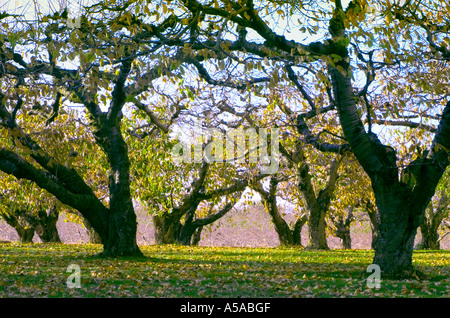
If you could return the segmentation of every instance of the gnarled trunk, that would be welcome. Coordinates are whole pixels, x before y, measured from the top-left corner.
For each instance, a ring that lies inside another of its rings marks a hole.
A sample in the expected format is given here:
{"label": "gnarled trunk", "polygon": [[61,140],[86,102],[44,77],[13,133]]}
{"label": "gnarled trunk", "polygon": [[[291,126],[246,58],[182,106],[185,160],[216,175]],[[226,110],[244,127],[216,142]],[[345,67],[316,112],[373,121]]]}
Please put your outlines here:
{"label": "gnarled trunk", "polygon": [[302,194],[309,212],[308,226],[309,232],[309,240],[308,249],[317,249],[328,250],[326,231],[327,225],[325,218],[329,210],[333,194],[335,190],[338,177],[338,171],[340,163],[340,159],[334,159],[331,163],[329,168],[326,185],[316,196],[314,190],[309,172],[309,166],[305,163],[301,164],[298,169],[298,179],[299,177],[298,187]]}
{"label": "gnarled trunk", "polygon": [[61,243],[61,241],[56,224],[59,216],[59,212],[55,205],[46,211],[41,209],[38,213],[38,217],[31,217],[30,222],[36,227],[36,232],[39,236],[43,242],[50,243],[50,242],[55,243]]}
{"label": "gnarled trunk", "polygon": [[446,218],[449,214],[448,206],[450,201],[450,197],[443,193],[439,198],[436,208],[435,210],[432,204],[428,205],[428,210],[424,217],[422,222],[420,226],[422,237],[421,243],[420,244],[422,249],[440,250],[440,240],[438,230],[444,218]]}
{"label": "gnarled trunk", "polygon": [[35,231],[35,227],[29,223],[26,217],[26,211],[18,210],[11,214],[6,214],[2,215],[8,225],[12,226],[16,231],[19,237],[19,241],[22,243],[31,243],[34,237]]}
{"label": "gnarled trunk", "polygon": [[19,236],[19,239],[21,243],[32,243],[34,238],[35,230],[33,227],[18,227],[16,228],[15,228]]}
{"label": "gnarled trunk", "polygon": [[110,170],[109,179],[110,203],[108,219],[108,232],[106,237],[101,239],[104,246],[103,256],[143,256],[136,242],[137,226],[137,220],[131,197],[130,184],[130,162],[128,156],[128,149],[120,130],[120,120],[116,121],[105,121],[101,130],[96,133],[96,138],[107,155]]}
{"label": "gnarled trunk", "polygon": [[327,243],[326,230],[327,225],[325,220],[326,214],[329,211],[318,208],[314,209],[310,209],[308,224],[309,236],[309,243],[308,248],[313,249],[328,250],[329,248]]}
{"label": "gnarled trunk", "polygon": [[404,272],[408,272],[412,270],[412,256],[415,237],[422,213],[419,211],[413,211],[414,207],[410,206],[409,199],[409,191],[399,184],[395,185],[384,185],[380,187],[374,184],[374,188],[380,219],[379,232],[377,240],[375,244],[375,254],[373,263],[379,265],[384,273],[396,275]]}
{"label": "gnarled trunk", "polygon": [[301,231],[303,226],[306,222],[306,216],[304,215],[299,217],[294,224],[293,229],[290,227],[279,212],[277,204],[276,195],[276,189],[279,182],[275,174],[270,179],[269,191],[264,190],[261,185],[254,185],[255,190],[259,192],[266,210],[270,215],[281,245],[284,246],[302,246],[301,241]]}
{"label": "gnarled trunk", "polygon": [[349,207],[345,210],[347,210],[347,216],[344,218],[343,214],[332,218],[332,221],[335,227],[334,233],[337,237],[341,239],[343,249],[351,249],[351,238],[350,227],[353,220],[353,207]]}
{"label": "gnarled trunk", "polygon": [[[439,180],[448,164],[448,153],[439,150],[438,144],[445,145],[445,149],[450,146],[450,102],[446,106],[430,152],[427,158],[421,158],[408,166],[417,184],[407,184],[399,180],[399,169],[396,164],[396,157],[393,149],[382,144],[374,133],[366,132],[357,110],[354,93],[351,81],[349,58],[345,42],[339,38],[346,35],[341,13],[337,12],[334,16],[338,23],[333,23],[333,27],[341,27],[331,41],[330,52],[338,55],[342,58],[335,65],[329,67],[337,109],[344,134],[351,147],[352,151],[370,178],[376,199],[380,220],[378,237],[375,244],[375,254],[373,262],[381,267],[382,273],[392,276],[408,272],[412,269],[412,256],[414,239],[421,221],[426,206],[429,202]],[[343,10],[338,6],[336,10]]]}
{"label": "gnarled trunk", "polygon": [[89,222],[89,221],[84,218],[83,219],[83,224],[85,227],[86,231],[88,235],[89,243],[94,244],[101,244],[101,238],[100,236],[92,226]]}
{"label": "gnarled trunk", "polygon": [[174,244],[178,243],[178,239],[181,228],[181,223],[179,219],[165,214],[161,215],[153,215],[152,218],[154,225],[154,230],[155,240],[156,244],[160,245],[167,244]]}

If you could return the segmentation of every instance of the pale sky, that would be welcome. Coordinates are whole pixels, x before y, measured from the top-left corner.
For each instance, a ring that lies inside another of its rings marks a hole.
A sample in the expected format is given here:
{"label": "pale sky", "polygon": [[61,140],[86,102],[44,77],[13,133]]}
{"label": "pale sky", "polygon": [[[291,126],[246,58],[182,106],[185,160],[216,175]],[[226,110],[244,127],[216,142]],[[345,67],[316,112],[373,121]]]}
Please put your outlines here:
{"label": "pale sky", "polygon": [[26,14],[24,16],[35,17],[37,11],[38,12],[44,15],[52,13],[66,7],[70,10],[75,12],[80,10],[81,7],[93,1],[94,0],[26,0],[0,0],[0,11],[5,11],[9,13],[22,14]]}

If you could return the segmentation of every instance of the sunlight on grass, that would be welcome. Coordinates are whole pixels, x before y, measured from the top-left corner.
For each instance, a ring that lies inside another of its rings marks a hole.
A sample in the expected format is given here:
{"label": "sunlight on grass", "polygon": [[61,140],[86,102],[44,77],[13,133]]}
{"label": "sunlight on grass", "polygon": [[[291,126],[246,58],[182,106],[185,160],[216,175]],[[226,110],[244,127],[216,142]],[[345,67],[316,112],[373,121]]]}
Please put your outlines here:
{"label": "sunlight on grass", "polygon": [[[243,248],[160,246],[143,246],[144,258],[103,259],[94,256],[102,251],[100,245],[30,244],[0,244],[0,297],[7,297],[450,297],[450,251],[415,251],[414,258],[416,267],[429,276],[426,280],[382,280],[380,290],[367,288],[366,280],[369,274],[365,270],[371,262],[374,252],[367,250],[357,250],[307,251],[294,248]],[[70,274],[66,270],[71,263],[80,266],[81,288],[68,288],[66,283]]]}

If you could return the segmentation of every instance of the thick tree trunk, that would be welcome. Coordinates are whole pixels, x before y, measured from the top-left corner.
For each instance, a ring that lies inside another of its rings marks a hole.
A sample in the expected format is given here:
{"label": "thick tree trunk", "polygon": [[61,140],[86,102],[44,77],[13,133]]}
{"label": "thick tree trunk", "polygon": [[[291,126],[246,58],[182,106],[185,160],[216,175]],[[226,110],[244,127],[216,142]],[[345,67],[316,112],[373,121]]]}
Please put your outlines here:
{"label": "thick tree trunk", "polygon": [[167,216],[159,216],[157,215],[152,217],[155,229],[155,240],[156,244],[160,245],[169,244],[179,244],[188,246],[193,245],[197,245],[200,240],[201,236],[201,232],[202,226],[197,227],[189,221],[182,224],[178,218],[171,217]]}
{"label": "thick tree trunk", "polygon": [[438,230],[444,218],[446,218],[449,214],[448,206],[450,201],[450,197],[443,193],[439,198],[436,208],[435,210],[430,202],[430,204],[428,207],[428,213],[426,213],[420,226],[422,237],[421,243],[420,244],[422,249],[440,250],[440,240]]}
{"label": "thick tree trunk", "polygon": [[31,217],[30,222],[34,224],[36,229],[36,232],[39,236],[43,242],[50,243],[50,242],[55,243],[61,243],[61,241],[56,224],[57,224],[59,213],[56,207],[54,206],[47,211],[41,209],[38,213],[38,218]]}
{"label": "thick tree trunk", "polygon": [[376,242],[378,237],[380,220],[378,211],[372,202],[371,202],[369,198],[365,203],[364,206],[365,209],[368,214],[370,222],[372,238],[371,245],[371,249],[375,249]]}
{"label": "thick tree trunk", "polygon": [[346,208],[347,212],[347,216],[344,218],[343,214],[333,218],[332,220],[335,227],[334,233],[337,237],[341,239],[343,249],[351,249],[351,236],[350,227],[353,220],[353,207]]}
{"label": "thick tree trunk", "polygon": [[342,243],[343,249],[351,249],[352,247],[352,242],[351,238],[350,231],[347,232],[346,231],[342,239]]}
{"label": "thick tree trunk", "polygon": [[34,238],[35,230],[33,227],[17,227],[16,230],[19,236],[19,239],[21,243],[32,243]]}
{"label": "thick tree trunk", "polygon": [[292,232],[294,245],[296,245],[302,247],[301,236],[302,229],[304,225],[307,221],[307,215],[303,215],[298,217],[294,225],[294,227]]}
{"label": "thick tree trunk", "polygon": [[137,226],[137,221],[131,197],[130,184],[130,165],[127,146],[122,136],[120,129],[120,121],[113,125],[106,124],[99,139],[101,144],[107,155],[110,168],[109,182],[110,198],[109,219],[108,234],[105,240],[102,239],[104,247],[103,255],[108,257],[123,256],[143,256],[136,242]]}
{"label": "thick tree trunk", "polygon": [[198,246],[201,239],[201,235],[203,228],[203,226],[199,226],[195,231],[192,237],[191,244],[193,246]]}
{"label": "thick tree trunk", "polygon": [[397,195],[393,193],[387,193],[381,198],[377,198],[377,204],[380,215],[380,222],[378,238],[375,244],[375,254],[373,263],[379,265],[384,273],[396,275],[404,272],[408,272],[412,270],[412,256],[414,244],[414,240],[417,232],[417,225],[420,215],[414,216],[406,198],[402,194],[397,192]]}
{"label": "thick tree trunk", "polygon": [[191,246],[193,241],[193,237],[197,229],[191,226],[182,226],[182,230],[180,232],[179,236],[177,240],[177,243],[187,246]]}
{"label": "thick tree trunk", "polygon": [[[121,66],[119,74],[116,79],[109,110],[104,113],[96,102],[95,93],[81,85],[68,86],[68,89],[73,91],[84,104],[90,117],[90,128],[97,142],[108,158],[109,170],[109,208],[105,207],[92,190],[74,169],[56,160],[43,149],[17,125],[9,125],[12,135],[29,151],[27,157],[31,157],[40,167],[38,168],[20,155],[4,148],[0,148],[0,169],[5,172],[14,176],[19,179],[23,178],[33,181],[40,187],[55,195],[61,202],[70,206],[79,211],[89,222],[100,236],[104,248],[103,255],[112,257],[119,256],[142,256],[136,242],[137,222],[131,199],[130,186],[130,166],[126,144],[121,133],[120,124],[122,116],[122,109],[126,101],[125,84],[131,69],[132,59],[125,59]],[[51,74],[58,80],[63,80],[61,73],[52,68]],[[4,121],[9,115],[0,114]]]}
{"label": "thick tree trunk", "polygon": [[420,249],[436,250],[440,250],[439,234],[437,230],[438,229],[433,229],[429,228],[428,227],[427,232],[422,225],[421,228],[420,226],[421,230],[422,238],[420,244]]}
{"label": "thick tree trunk", "polygon": [[384,273],[395,275],[411,271],[413,267],[412,262],[412,256],[415,236],[417,232],[417,228],[420,223],[421,213],[415,213],[410,205],[408,191],[399,185],[387,187],[374,187],[380,219],[379,233],[375,247],[375,254],[373,263],[379,265]]}
{"label": "thick tree trunk", "polygon": [[153,215],[152,217],[154,225],[154,229],[155,241],[157,245],[174,244],[178,243],[179,234],[181,230],[182,224],[178,218],[171,217],[168,215]]}
{"label": "thick tree trunk", "polygon": [[181,228],[179,234],[178,239],[178,243],[184,245],[188,246],[192,244],[192,238],[196,230],[197,229],[193,223],[196,210],[197,210],[198,205],[197,204],[191,206],[186,213],[184,219],[184,223]]}
{"label": "thick tree trunk", "polygon": [[[198,197],[199,192],[191,193],[191,194],[181,206],[173,209],[171,213],[164,213],[161,215],[155,215],[153,218],[155,229],[155,239],[158,244],[170,244],[193,245],[198,245],[201,238],[201,232],[203,227],[214,222],[222,217],[232,209],[236,201],[234,203],[229,201],[216,212],[213,212],[214,205],[212,205],[208,213],[208,215],[202,218],[196,218],[195,214],[202,199]],[[180,222],[184,216],[184,223]],[[241,194],[241,191],[236,192]]]}
{"label": "thick tree trunk", "polygon": [[[426,205],[429,201],[436,186],[437,168],[430,165],[430,169],[435,169],[436,175],[426,181],[430,175],[424,172],[422,178],[417,177],[420,183],[414,191],[398,180],[398,170],[395,153],[392,149],[381,144],[375,134],[366,133],[357,110],[350,74],[350,66],[346,59],[349,54],[337,37],[333,42],[334,53],[341,56],[342,61],[336,64],[341,68],[333,67],[329,68],[332,80],[333,88],[341,124],[346,138],[350,144],[353,152],[364,169],[371,179],[380,218],[379,234],[375,244],[375,254],[373,263],[379,265],[384,275],[394,276],[412,271],[412,256],[414,239]],[[339,20],[339,15],[334,16]]]}
{"label": "thick tree trunk", "polygon": [[320,208],[316,208],[310,210],[308,225],[309,235],[309,243],[308,248],[311,249],[328,250],[329,248],[327,243],[326,230],[327,225],[326,222],[325,217],[328,210],[324,211]]}
{"label": "thick tree trunk", "polygon": [[27,211],[23,211],[15,210],[14,214],[8,215],[2,215],[8,225],[12,226],[16,231],[19,237],[19,241],[22,243],[31,243],[34,237],[35,231],[35,227],[31,224],[28,221],[25,217]]}

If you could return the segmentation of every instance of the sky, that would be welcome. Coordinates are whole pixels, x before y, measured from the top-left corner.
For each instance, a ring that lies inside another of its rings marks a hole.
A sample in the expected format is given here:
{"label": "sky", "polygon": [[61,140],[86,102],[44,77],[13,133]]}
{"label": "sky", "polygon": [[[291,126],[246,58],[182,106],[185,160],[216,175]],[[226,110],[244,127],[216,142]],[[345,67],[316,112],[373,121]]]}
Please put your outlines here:
{"label": "sky", "polygon": [[62,8],[68,7],[70,12],[75,14],[80,11],[80,7],[94,1],[92,0],[26,0],[0,0],[0,11],[5,11],[9,13],[22,14],[31,18],[35,17],[37,12],[44,15],[52,13],[58,11]]}

